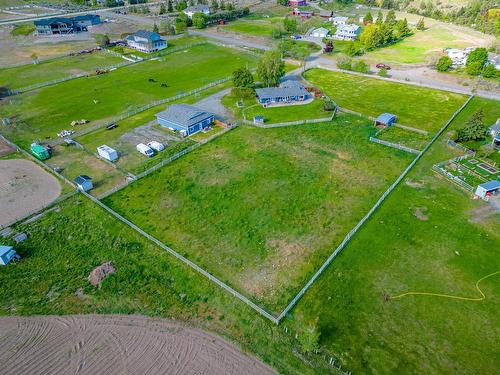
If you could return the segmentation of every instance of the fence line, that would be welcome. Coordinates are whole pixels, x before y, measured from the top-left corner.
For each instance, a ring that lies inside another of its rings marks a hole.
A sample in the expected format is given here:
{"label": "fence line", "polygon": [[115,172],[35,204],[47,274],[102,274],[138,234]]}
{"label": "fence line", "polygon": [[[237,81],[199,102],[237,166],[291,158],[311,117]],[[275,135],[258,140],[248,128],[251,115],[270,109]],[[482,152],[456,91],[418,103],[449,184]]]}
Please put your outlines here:
{"label": "fence line", "polygon": [[420,152],[421,151],[417,150],[398,144],[379,139],[372,137],[368,139],[372,142],[387,146],[393,148],[397,149],[410,153],[415,154],[419,154]]}
{"label": "fence line", "polygon": [[[72,138],[77,138],[125,119],[134,115],[145,111],[151,108],[159,105],[168,103],[185,97],[193,95],[226,82],[232,79],[232,77],[227,77],[222,79],[212,82],[206,85],[178,95],[155,101],[123,114],[114,117],[109,121],[95,124],[95,125],[76,132],[72,134]],[[51,146],[55,146],[63,143],[65,141],[62,139],[57,139],[47,142]]]}
{"label": "fence line", "polygon": [[447,171],[441,166],[437,164],[433,165],[432,169],[438,173],[442,175],[454,183],[458,184],[458,185],[467,190],[473,193],[475,188],[464,181],[459,178],[459,177],[454,175]]}
{"label": "fence line", "polygon": [[476,153],[476,151],[471,150],[459,144],[458,144],[452,140],[449,139],[447,142],[447,145],[452,146],[450,147],[456,148],[470,155],[474,156]]}
{"label": "fence line", "polygon": [[334,117],[334,115],[328,118],[324,118],[305,120],[294,121],[290,122],[276,123],[266,125],[262,125],[256,124],[251,121],[247,120],[242,120],[243,123],[250,125],[252,125],[259,128],[269,128],[282,127],[298,125],[309,124],[317,123],[326,122],[332,121]]}
{"label": "fence line", "polygon": [[400,175],[396,180],[383,194],[369,211],[348,234],[317,271],[293,299],[277,318],[278,324],[296,304],[313,284],[316,280],[330,264],[337,255],[342,251],[352,238],[380,206],[384,202],[387,197],[399,184],[403,180],[425,153],[443,133],[460,112],[465,108],[475,95],[471,95],[465,102],[450,118],[445,124],[434,136],[424,148],[414,159],[410,164]]}
{"label": "fence line", "polygon": [[81,191],[81,193],[108,212],[116,218],[133,229],[146,238],[165,250],[176,258],[192,268],[240,300],[246,304],[264,317],[276,324],[278,324],[277,320],[273,315],[254,303],[249,299],[238,292],[225,283],[185,257],[175,251],[156,238],[150,235],[134,224],[100,201],[100,200],[85,192]]}

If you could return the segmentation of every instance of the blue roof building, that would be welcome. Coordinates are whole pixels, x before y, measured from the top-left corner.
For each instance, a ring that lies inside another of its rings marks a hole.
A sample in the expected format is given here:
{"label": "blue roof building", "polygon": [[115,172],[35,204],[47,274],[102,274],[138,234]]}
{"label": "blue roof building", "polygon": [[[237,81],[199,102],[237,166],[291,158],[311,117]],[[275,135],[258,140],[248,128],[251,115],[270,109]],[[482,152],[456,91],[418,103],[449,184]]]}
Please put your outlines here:
{"label": "blue roof building", "polygon": [[178,131],[187,136],[194,134],[209,126],[214,122],[215,118],[214,114],[203,110],[191,105],[183,104],[173,104],[163,111],[156,114],[157,119],[159,124],[170,129]]}
{"label": "blue roof building", "polygon": [[79,32],[88,31],[88,27],[95,25],[100,23],[100,16],[98,15],[89,14],[73,17],[58,17],[36,20],[34,22],[35,27],[38,34],[43,35],[66,34],[70,34]]}
{"label": "blue roof building", "polygon": [[476,195],[484,200],[488,200],[490,196],[495,195],[500,193],[500,181],[496,180],[493,180],[482,184],[478,186],[475,193]]}
{"label": "blue roof building", "polygon": [[389,127],[396,123],[397,117],[396,115],[388,113],[384,113],[382,114],[376,118],[375,122],[375,126],[378,127]]}
{"label": "blue roof building", "polygon": [[20,259],[19,254],[18,256],[16,252],[12,246],[0,246],[0,265],[6,265],[13,259]]}
{"label": "blue roof building", "polygon": [[289,80],[281,83],[279,87],[272,87],[256,89],[256,93],[259,103],[264,104],[265,106],[274,104],[283,103],[290,103],[307,100],[313,97],[311,93],[306,90],[303,85],[296,81]]}
{"label": "blue roof building", "polygon": [[127,36],[126,41],[128,46],[130,47],[146,53],[155,52],[167,48],[167,41],[161,37],[158,33],[145,30],[139,30],[132,34]]}
{"label": "blue roof building", "polygon": [[86,191],[84,192],[91,190],[93,187],[92,179],[88,176],[84,175],[79,175],[81,176],[77,176],[74,181],[77,186],[81,191]]}

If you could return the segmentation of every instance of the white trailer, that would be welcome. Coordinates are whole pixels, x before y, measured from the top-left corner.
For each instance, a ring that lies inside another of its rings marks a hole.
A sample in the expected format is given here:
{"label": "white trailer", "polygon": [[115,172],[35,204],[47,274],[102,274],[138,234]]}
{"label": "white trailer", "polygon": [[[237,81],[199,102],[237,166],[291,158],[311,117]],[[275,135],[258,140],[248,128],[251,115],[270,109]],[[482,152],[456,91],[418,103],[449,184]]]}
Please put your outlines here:
{"label": "white trailer", "polygon": [[136,148],[140,153],[148,157],[150,157],[154,156],[155,153],[154,152],[150,147],[142,143],[141,143],[137,145]]}
{"label": "white trailer", "polygon": [[118,152],[114,149],[106,145],[102,145],[97,148],[97,149],[99,156],[100,156],[105,159],[110,161],[114,161],[118,159]]}
{"label": "white trailer", "polygon": [[159,142],[155,141],[152,141],[148,143],[147,146],[154,150],[158,152],[163,151],[165,147],[165,145]]}

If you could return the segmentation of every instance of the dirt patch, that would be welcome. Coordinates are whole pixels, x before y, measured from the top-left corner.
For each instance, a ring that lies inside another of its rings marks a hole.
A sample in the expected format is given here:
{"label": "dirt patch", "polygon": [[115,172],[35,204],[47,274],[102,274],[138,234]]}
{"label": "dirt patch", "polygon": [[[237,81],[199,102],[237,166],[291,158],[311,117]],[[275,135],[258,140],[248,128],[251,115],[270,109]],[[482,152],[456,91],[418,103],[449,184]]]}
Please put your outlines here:
{"label": "dirt patch", "polygon": [[61,187],[57,179],[30,161],[21,159],[13,159],[11,160],[0,160],[0,227],[6,225],[38,211],[52,202],[60,195]]}
{"label": "dirt patch", "polygon": [[0,157],[7,155],[15,151],[16,150],[2,140],[0,138]]}
{"label": "dirt patch", "polygon": [[100,265],[102,266],[97,267],[89,274],[88,279],[89,283],[95,286],[100,285],[101,282],[110,275],[114,273],[115,273],[116,269],[113,263],[111,262],[107,262]]}
{"label": "dirt patch", "polygon": [[417,189],[423,188],[425,184],[424,183],[423,181],[414,181],[410,179],[406,179],[405,182],[406,185],[411,187]]}
{"label": "dirt patch", "polygon": [[91,315],[87,316],[35,317],[8,317],[0,318],[0,360],[2,364],[2,374],[45,374],[50,373],[83,374],[197,374],[276,374],[273,370],[255,359],[245,354],[232,344],[214,335],[167,320],[133,316],[107,315]]}
{"label": "dirt patch", "polygon": [[426,207],[417,207],[414,214],[418,219],[422,221],[427,221],[428,219],[428,215],[427,217],[424,213],[429,209]]}
{"label": "dirt patch", "polygon": [[486,204],[474,209],[469,212],[469,222],[474,223],[478,223],[482,222],[491,218],[495,215],[500,211],[500,209],[497,211],[493,205],[489,204]]}

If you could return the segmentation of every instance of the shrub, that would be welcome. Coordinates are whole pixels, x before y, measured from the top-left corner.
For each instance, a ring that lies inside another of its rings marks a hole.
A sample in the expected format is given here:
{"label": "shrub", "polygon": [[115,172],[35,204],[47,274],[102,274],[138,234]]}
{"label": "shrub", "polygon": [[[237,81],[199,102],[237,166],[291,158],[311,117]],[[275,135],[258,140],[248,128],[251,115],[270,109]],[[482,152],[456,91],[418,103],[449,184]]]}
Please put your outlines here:
{"label": "shrub", "polygon": [[483,77],[488,78],[495,78],[499,76],[500,75],[498,70],[496,69],[494,65],[490,64],[483,69]]}
{"label": "shrub", "polygon": [[440,72],[447,72],[445,71],[451,70],[450,69],[452,65],[452,61],[450,57],[446,56],[442,56],[438,61],[436,65],[437,70]]}
{"label": "shrub", "polygon": [[336,104],[331,100],[326,100],[323,105],[323,110],[329,112],[331,112],[335,110],[336,106]]}
{"label": "shrub", "polygon": [[364,73],[369,73],[369,67],[364,61],[360,60],[359,60],[352,66],[352,70],[357,72]]}
{"label": "shrub", "polygon": [[337,61],[337,66],[339,69],[350,70],[352,69],[352,61],[349,57],[345,56],[341,56]]}
{"label": "shrub", "polygon": [[382,68],[378,71],[378,75],[382,77],[388,77],[388,73],[387,69],[383,68]]}

